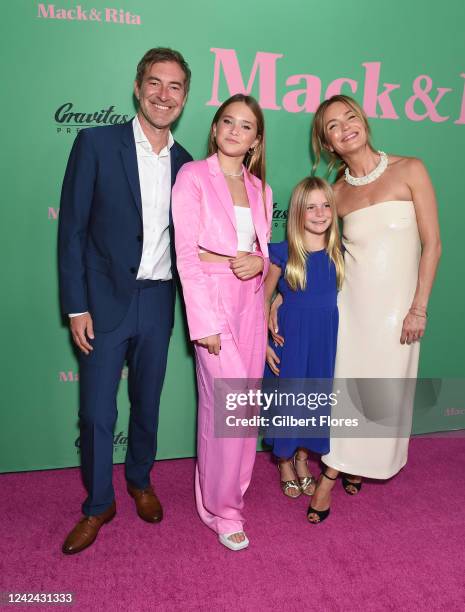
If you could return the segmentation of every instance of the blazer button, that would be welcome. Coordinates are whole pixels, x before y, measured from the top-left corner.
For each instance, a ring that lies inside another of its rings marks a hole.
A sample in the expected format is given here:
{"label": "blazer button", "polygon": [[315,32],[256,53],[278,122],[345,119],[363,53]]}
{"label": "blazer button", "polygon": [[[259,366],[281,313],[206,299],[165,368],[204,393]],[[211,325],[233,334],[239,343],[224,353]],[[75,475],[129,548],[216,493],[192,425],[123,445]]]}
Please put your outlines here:
{"label": "blazer button", "polygon": [[137,236],[137,241],[140,242],[142,242],[142,236],[140,235]]}
{"label": "blazer button", "polygon": [[131,273],[134,274],[138,271],[136,269],[135,267],[131,267],[130,270]]}

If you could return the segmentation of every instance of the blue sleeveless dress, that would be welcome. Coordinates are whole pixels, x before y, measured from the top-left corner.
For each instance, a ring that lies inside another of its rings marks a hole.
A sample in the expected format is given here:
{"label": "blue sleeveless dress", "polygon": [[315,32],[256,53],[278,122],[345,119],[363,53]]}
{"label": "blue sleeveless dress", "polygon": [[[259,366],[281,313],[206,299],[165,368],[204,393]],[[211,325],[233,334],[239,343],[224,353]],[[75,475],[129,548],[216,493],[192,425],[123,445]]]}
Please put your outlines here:
{"label": "blue sleeveless dress", "polygon": [[[264,375],[264,387],[270,388],[274,380],[276,384],[281,379],[333,379],[334,373],[338,326],[337,292],[335,267],[325,250],[313,252],[307,257],[307,284],[305,290],[292,291],[284,277],[284,273],[288,258],[288,242],[284,241],[279,243],[269,244],[270,261],[281,267],[282,274],[278,284],[278,289],[283,298],[283,303],[278,311],[279,334],[284,337],[284,347],[276,347],[270,338],[270,345],[281,360],[278,366],[280,373],[278,379],[266,363]],[[300,446],[321,454],[329,453],[329,427],[320,426],[317,435],[312,427],[312,437],[301,436],[303,427],[286,429],[285,437],[271,437],[265,432],[265,443],[271,446],[275,456],[283,459],[292,457]],[[332,381],[328,380],[325,387],[331,391]]]}

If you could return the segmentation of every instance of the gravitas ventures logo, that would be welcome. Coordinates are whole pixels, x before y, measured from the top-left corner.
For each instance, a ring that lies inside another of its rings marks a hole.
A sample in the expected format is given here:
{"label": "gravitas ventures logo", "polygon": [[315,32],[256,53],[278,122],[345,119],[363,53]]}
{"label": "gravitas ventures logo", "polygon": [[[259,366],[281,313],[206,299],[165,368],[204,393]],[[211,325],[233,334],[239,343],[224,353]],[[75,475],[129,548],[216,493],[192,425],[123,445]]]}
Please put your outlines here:
{"label": "gravitas ventures logo", "polygon": [[77,5],[73,7],[61,8],[53,4],[38,3],[37,18],[67,21],[95,22],[104,23],[114,23],[124,25],[141,25],[141,19],[139,15],[132,13],[121,8],[105,8],[101,10],[94,8],[85,8],[81,5]]}
{"label": "gravitas ventures logo", "polygon": [[282,228],[286,226],[287,219],[288,213],[287,209],[280,208],[278,203],[274,201],[273,206],[273,211],[272,220],[273,228],[281,227]]}
{"label": "gravitas ventures logo", "polygon": [[67,134],[76,133],[82,128],[103,125],[118,125],[126,123],[131,116],[119,113],[114,105],[96,111],[84,112],[80,109],[76,110],[72,102],[67,102],[58,107],[54,115],[57,132]]}
{"label": "gravitas ventures logo", "polygon": [[[113,435],[113,448],[114,452],[120,450],[124,450],[127,448],[128,440],[128,433],[121,431]],[[80,452],[81,440],[79,435],[74,441],[74,445],[79,453]]]}

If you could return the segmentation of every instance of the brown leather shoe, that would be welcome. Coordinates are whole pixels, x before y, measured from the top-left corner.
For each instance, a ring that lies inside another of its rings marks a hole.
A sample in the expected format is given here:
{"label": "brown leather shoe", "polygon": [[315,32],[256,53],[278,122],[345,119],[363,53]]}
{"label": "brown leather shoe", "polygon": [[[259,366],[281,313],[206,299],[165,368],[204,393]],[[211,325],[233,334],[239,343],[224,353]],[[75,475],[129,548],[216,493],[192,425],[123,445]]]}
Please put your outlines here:
{"label": "brown leather shoe", "polygon": [[163,519],[163,510],[161,504],[156,495],[151,485],[144,489],[138,489],[128,483],[127,486],[128,493],[134,498],[139,517],[145,521],[152,523],[159,522]]}
{"label": "brown leather shoe", "polygon": [[102,525],[111,521],[114,517],[116,513],[116,505],[114,501],[113,504],[104,512],[98,515],[90,516],[83,516],[74,528],[68,535],[62,547],[62,552],[66,554],[73,554],[78,553],[92,544],[96,538]]}

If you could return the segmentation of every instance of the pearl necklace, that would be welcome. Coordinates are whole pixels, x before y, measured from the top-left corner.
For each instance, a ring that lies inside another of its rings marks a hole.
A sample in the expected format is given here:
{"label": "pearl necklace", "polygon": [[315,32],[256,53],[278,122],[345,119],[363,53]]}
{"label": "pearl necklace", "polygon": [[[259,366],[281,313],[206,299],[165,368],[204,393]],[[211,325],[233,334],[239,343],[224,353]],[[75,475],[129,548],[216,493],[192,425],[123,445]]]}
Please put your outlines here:
{"label": "pearl necklace", "polygon": [[348,166],[345,170],[345,181],[351,185],[355,186],[359,186],[366,185],[376,180],[383,174],[386,169],[388,165],[388,159],[386,154],[382,151],[378,151],[380,158],[378,165],[368,174],[364,176],[360,177],[355,177],[350,174]]}
{"label": "pearl necklace", "polygon": [[242,166],[240,173],[229,173],[225,172],[221,167],[220,169],[224,176],[229,177],[240,177],[244,174],[243,173],[244,170]]}

